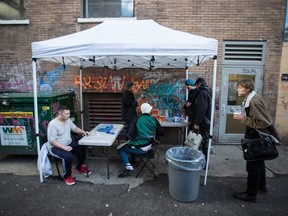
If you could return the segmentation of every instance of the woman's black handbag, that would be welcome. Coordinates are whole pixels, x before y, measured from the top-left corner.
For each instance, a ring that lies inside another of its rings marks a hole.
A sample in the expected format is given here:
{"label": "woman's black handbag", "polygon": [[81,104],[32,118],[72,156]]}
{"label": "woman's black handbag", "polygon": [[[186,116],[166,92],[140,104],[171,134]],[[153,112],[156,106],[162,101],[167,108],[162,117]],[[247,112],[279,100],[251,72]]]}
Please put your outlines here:
{"label": "woman's black handbag", "polygon": [[253,139],[242,139],[241,141],[241,145],[243,152],[244,159],[248,161],[269,160],[270,160],[274,159],[278,157],[278,153],[277,149],[275,145],[279,143],[278,140],[271,135],[265,134],[261,132],[262,136],[261,138]]}

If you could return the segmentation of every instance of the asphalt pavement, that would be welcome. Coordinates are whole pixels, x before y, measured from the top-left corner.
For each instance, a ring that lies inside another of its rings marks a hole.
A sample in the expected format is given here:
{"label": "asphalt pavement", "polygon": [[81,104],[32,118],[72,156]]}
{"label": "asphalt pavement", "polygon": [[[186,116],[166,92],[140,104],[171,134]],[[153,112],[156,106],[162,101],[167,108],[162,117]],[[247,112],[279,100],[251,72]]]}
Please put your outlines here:
{"label": "asphalt pavement", "polygon": [[174,199],[169,193],[169,185],[167,169],[167,163],[165,163],[165,154],[167,150],[174,146],[161,144],[158,149],[154,162],[158,168],[160,173],[156,179],[146,168],[136,179],[137,168],[133,174],[126,178],[117,178],[118,174],[123,170],[120,159],[116,151],[112,151],[110,155],[110,179],[107,179],[107,173],[105,161],[88,158],[88,164],[92,171],[89,178],[83,175],[72,172],[77,184],[68,187],[57,175],[54,164],[52,162],[53,174],[41,184],[36,162],[37,157],[26,155],[0,155],[0,215],[101,215],[113,216],[136,215],[210,215],[249,215],[274,216],[287,215],[288,207],[287,203],[288,197],[288,146],[278,146],[279,156],[276,160],[266,161],[268,194],[258,194],[258,203],[251,203],[238,200],[232,196],[233,192],[246,190],[246,179],[245,162],[242,157],[242,152],[238,145],[214,145],[210,159],[207,182],[203,186],[205,171],[200,171],[200,180],[199,184],[192,181],[193,187],[199,187],[199,192],[196,199],[191,202],[180,202]]}

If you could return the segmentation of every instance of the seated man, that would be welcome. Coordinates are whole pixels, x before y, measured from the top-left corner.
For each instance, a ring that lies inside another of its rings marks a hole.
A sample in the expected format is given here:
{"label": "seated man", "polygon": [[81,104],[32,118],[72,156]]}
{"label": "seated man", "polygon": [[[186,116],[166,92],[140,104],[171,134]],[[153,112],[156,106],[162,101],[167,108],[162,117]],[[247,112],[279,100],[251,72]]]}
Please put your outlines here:
{"label": "seated man", "polygon": [[[84,164],[86,157],[85,146],[80,146],[77,141],[71,139],[71,131],[80,135],[84,136],[88,135],[88,132],[84,131],[76,126],[70,119],[70,109],[62,105],[58,110],[58,115],[56,118],[49,122],[47,131],[47,135],[48,139],[50,152],[60,158],[64,159],[65,163],[64,172],[63,176],[64,180],[67,185],[74,185],[75,182],[71,175],[72,171],[71,171],[73,155],[71,154],[76,154],[78,161],[76,168],[76,171],[86,175],[86,169]],[[91,174],[91,171],[88,171],[88,174]]]}
{"label": "seated man", "polygon": [[117,177],[125,177],[133,173],[133,166],[130,164],[129,159],[127,154],[145,154],[150,150],[152,146],[151,141],[151,137],[156,136],[164,136],[164,130],[161,126],[157,119],[154,118],[150,115],[152,108],[148,103],[143,103],[141,106],[142,115],[132,121],[127,135],[130,139],[127,144],[120,148],[118,151],[122,161],[125,167],[124,171]]}

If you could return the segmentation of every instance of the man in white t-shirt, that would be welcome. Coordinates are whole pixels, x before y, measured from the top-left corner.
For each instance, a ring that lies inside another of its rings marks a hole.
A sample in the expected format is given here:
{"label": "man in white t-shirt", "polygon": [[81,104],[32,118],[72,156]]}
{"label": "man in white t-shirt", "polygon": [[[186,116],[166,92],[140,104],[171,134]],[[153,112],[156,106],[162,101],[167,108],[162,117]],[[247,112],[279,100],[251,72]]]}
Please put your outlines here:
{"label": "man in white t-shirt", "polygon": [[[73,154],[77,155],[78,162],[76,168],[76,172],[81,173],[86,175],[87,171],[85,165],[84,165],[86,158],[85,146],[78,145],[78,141],[72,140],[71,131],[80,135],[84,136],[88,135],[88,132],[84,131],[75,125],[70,119],[70,109],[62,105],[58,110],[58,116],[54,119],[48,124],[47,134],[49,145],[49,150],[52,154],[56,155],[65,161],[64,166],[64,172],[63,176],[64,180],[67,185],[73,185],[76,183],[72,177],[72,166]],[[90,170],[88,170],[88,174],[92,174]]]}

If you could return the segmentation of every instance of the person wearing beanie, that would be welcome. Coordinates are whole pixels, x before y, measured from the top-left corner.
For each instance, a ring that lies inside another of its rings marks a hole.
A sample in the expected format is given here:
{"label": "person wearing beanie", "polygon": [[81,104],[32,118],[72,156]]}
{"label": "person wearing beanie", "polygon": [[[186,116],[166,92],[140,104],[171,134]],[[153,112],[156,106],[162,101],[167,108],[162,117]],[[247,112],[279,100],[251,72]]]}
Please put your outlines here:
{"label": "person wearing beanie", "polygon": [[188,79],[185,81],[185,85],[188,86],[194,86],[195,84],[194,80],[190,79]]}
{"label": "person wearing beanie", "polygon": [[183,107],[185,112],[185,114],[188,118],[188,122],[191,122],[191,116],[192,114],[191,105],[195,98],[196,94],[195,94],[197,91],[195,87],[195,83],[194,80],[190,79],[187,79],[185,82],[186,89],[188,90],[188,97],[186,102]]}
{"label": "person wearing beanie", "polygon": [[212,96],[212,92],[211,88],[209,88],[204,78],[200,77],[195,81],[195,90],[192,90],[190,97],[190,99],[188,96],[188,103],[186,103],[186,107],[188,104],[190,108],[189,122],[188,131],[192,130],[193,131],[197,133],[202,134],[201,135],[203,139],[201,144],[199,148],[200,148],[205,156],[206,162],[207,160],[207,156],[209,143],[210,127],[211,112]]}
{"label": "person wearing beanie", "polygon": [[152,145],[151,141],[151,137],[155,136],[158,137],[164,135],[164,130],[158,121],[158,120],[151,116],[152,106],[146,102],[141,105],[141,116],[140,116],[132,121],[127,135],[130,140],[126,143],[117,148],[122,162],[125,167],[124,171],[117,177],[125,177],[130,175],[134,171],[133,167],[129,161],[128,154],[145,154],[151,149]]}

